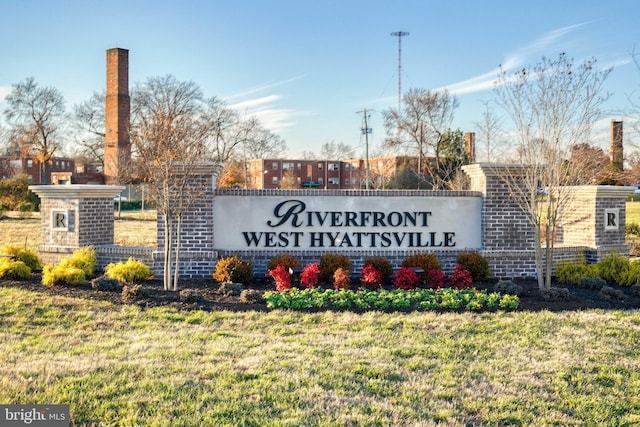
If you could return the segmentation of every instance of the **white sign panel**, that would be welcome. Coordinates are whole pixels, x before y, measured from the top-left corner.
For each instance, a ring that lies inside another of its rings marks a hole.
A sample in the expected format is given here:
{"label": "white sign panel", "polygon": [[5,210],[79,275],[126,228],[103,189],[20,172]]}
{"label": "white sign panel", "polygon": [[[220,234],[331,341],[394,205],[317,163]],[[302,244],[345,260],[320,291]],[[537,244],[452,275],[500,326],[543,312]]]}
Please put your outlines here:
{"label": "white sign panel", "polygon": [[240,196],[216,195],[214,205],[214,240],[216,248],[220,250],[354,250],[416,250],[481,249],[481,207],[482,201],[480,197],[444,197],[400,196],[382,197],[360,196]]}

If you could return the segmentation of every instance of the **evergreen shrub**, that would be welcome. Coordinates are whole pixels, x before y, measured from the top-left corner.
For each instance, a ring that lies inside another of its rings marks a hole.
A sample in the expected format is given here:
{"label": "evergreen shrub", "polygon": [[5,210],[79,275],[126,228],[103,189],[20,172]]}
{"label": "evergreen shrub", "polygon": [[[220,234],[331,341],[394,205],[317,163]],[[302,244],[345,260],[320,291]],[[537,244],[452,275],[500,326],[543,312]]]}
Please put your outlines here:
{"label": "evergreen shrub", "polygon": [[591,278],[591,279],[599,277],[599,272],[598,267],[594,264],[589,265],[583,260],[562,260],[557,263],[556,268],[556,280],[561,283],[570,284],[578,286],[582,286],[584,279]]}
{"label": "evergreen shrub", "polygon": [[596,263],[600,277],[609,283],[620,283],[622,279],[630,267],[630,262],[626,257],[614,251],[605,256],[603,259]]}

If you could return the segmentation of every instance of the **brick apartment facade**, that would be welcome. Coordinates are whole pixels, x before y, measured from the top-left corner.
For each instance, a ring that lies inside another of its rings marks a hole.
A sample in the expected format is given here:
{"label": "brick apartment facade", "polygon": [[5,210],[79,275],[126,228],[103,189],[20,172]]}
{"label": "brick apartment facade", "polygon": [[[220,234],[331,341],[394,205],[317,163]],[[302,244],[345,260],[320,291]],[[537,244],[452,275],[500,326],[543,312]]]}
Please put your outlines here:
{"label": "brick apartment facade", "polygon": [[75,168],[75,163],[74,159],[65,157],[56,157],[51,160],[48,166],[47,175],[45,176],[44,168],[36,159],[30,156],[21,159],[9,156],[0,156],[0,179],[6,179],[13,178],[22,175],[27,175],[32,184],[37,185],[46,183],[55,185],[71,183],[72,178]]}
{"label": "brick apartment facade", "polygon": [[[325,189],[361,189],[366,187],[366,161],[362,159],[336,160],[280,159],[254,159],[246,161],[246,180],[248,189],[310,188]],[[412,167],[417,167],[417,157],[395,156],[369,159],[369,175],[372,188],[381,188],[403,165],[408,164]]]}

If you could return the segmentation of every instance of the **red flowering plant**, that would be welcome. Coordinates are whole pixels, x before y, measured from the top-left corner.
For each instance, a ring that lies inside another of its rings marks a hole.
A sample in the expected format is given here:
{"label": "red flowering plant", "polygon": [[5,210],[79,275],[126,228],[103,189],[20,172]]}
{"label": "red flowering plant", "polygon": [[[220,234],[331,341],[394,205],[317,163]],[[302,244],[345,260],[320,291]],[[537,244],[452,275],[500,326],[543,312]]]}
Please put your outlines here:
{"label": "red flowering plant", "polygon": [[292,288],[291,276],[291,272],[282,265],[278,265],[276,268],[268,271],[267,275],[273,278],[275,281],[276,290],[280,292]]}
{"label": "red flowering plant", "polygon": [[408,290],[416,289],[420,280],[418,276],[413,269],[406,267],[402,267],[395,273],[394,282],[395,287],[399,289]]}
{"label": "red flowering plant", "polygon": [[435,289],[442,288],[445,282],[445,277],[443,272],[439,269],[430,269],[427,273],[427,284],[429,288]]}
{"label": "red flowering plant", "polygon": [[349,271],[342,268],[338,268],[334,273],[334,282],[333,284],[335,289],[348,289],[350,285]]}
{"label": "red flowering plant", "polygon": [[472,277],[472,273],[466,270],[460,265],[456,265],[454,268],[453,275],[449,277],[449,283],[452,288],[457,289],[467,289],[472,287],[473,281]]}
{"label": "red flowering plant", "polygon": [[373,290],[381,289],[383,278],[383,273],[375,268],[373,265],[369,264],[364,266],[361,272],[361,282],[366,289]]}
{"label": "red flowering plant", "polygon": [[305,266],[300,276],[300,283],[301,287],[306,288],[316,288],[318,281],[318,275],[320,271],[317,263],[312,263]]}

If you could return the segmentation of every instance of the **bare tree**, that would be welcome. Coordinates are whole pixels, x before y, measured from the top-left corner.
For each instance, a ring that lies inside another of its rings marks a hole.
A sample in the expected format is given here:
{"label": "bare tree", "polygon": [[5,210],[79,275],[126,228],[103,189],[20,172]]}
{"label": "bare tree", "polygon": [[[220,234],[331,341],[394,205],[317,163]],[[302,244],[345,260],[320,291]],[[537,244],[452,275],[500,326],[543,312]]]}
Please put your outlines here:
{"label": "bare tree", "polygon": [[487,162],[492,162],[503,155],[504,137],[502,130],[502,117],[496,115],[494,111],[491,108],[489,102],[484,102],[485,109],[482,115],[482,120],[474,123],[478,130],[478,142],[484,145],[484,160]]}
{"label": "bare tree", "polygon": [[587,143],[573,145],[570,150],[570,160],[571,166],[570,171],[578,174],[571,180],[576,184],[584,184],[597,185],[614,183],[620,174],[613,171],[610,160],[606,153],[600,148],[594,147]]}
{"label": "bare tree", "polygon": [[313,151],[309,150],[304,150],[302,153],[302,159],[307,160],[317,160],[318,158],[318,157]]}
{"label": "bare tree", "polygon": [[[133,92],[133,100],[131,137],[140,157],[145,176],[157,188],[159,193],[157,198],[158,212],[163,218],[164,232],[164,289],[177,291],[178,285],[182,218],[196,199],[201,196],[198,190],[190,188],[189,184],[193,179],[194,166],[207,157],[207,143],[212,131],[211,124],[206,116],[207,104],[200,89],[195,83],[178,81],[172,76],[149,78],[145,83],[138,84]],[[172,256],[175,252],[175,267],[172,272]]]}
{"label": "bare tree", "polygon": [[[447,90],[439,92],[422,89],[412,89],[403,96],[402,111],[391,109],[383,112],[387,137],[385,144],[389,146],[403,147],[409,152],[418,156],[418,171],[420,175],[429,177],[434,189],[442,189],[447,187],[447,183],[440,177],[446,133],[451,129],[455,109],[459,106],[457,97],[449,95]],[[424,158],[429,156],[429,160]]]}
{"label": "bare tree", "polygon": [[4,113],[10,127],[10,137],[14,145],[20,147],[20,152],[34,155],[40,166],[41,170],[42,182],[46,184],[49,178],[49,164],[55,153],[61,146],[63,135],[63,128],[65,121],[65,102],[62,93],[53,87],[39,87],[33,77],[29,77],[24,81],[12,86],[12,91],[5,99],[8,105]]}
{"label": "bare tree", "polygon": [[73,107],[73,122],[78,134],[78,145],[81,147],[78,154],[93,161],[104,162],[105,122],[105,95],[104,91],[102,93],[94,92],[90,99],[78,104]]}
{"label": "bare tree", "polygon": [[278,158],[282,157],[287,148],[286,142],[281,137],[267,129],[260,123],[258,119],[254,117],[247,120],[245,124],[247,127],[247,138],[245,142],[245,153],[246,159],[255,159]]}
{"label": "bare tree", "polygon": [[341,142],[337,144],[334,140],[330,142],[326,142],[321,146],[320,151],[320,159],[329,160],[343,160],[355,157],[354,156],[354,149],[350,146]]}
{"label": "bare tree", "polygon": [[215,97],[207,101],[207,108],[204,112],[203,119],[207,121],[207,126],[210,131],[208,138],[208,143],[211,148],[213,160],[221,162],[225,162],[235,157],[237,159],[242,157],[245,145],[251,138],[252,127],[253,122],[243,121],[238,112],[226,106],[224,102]]}
{"label": "bare tree", "polygon": [[[600,108],[608,96],[602,94],[602,86],[612,69],[598,70],[594,58],[577,65],[563,53],[556,58],[552,59],[544,57],[537,65],[509,74],[504,70],[499,74],[495,88],[499,103],[505,110],[515,126],[514,136],[517,140],[521,161],[524,166],[519,177],[504,175],[503,180],[508,187],[510,196],[526,214],[534,229],[535,239],[535,261],[540,291],[550,290],[555,233],[558,225],[559,214],[571,196],[569,185],[575,183],[576,174],[572,172],[572,164],[568,161],[570,147],[589,140],[590,126],[601,113]],[[541,198],[540,187],[545,188],[546,197]]]}

